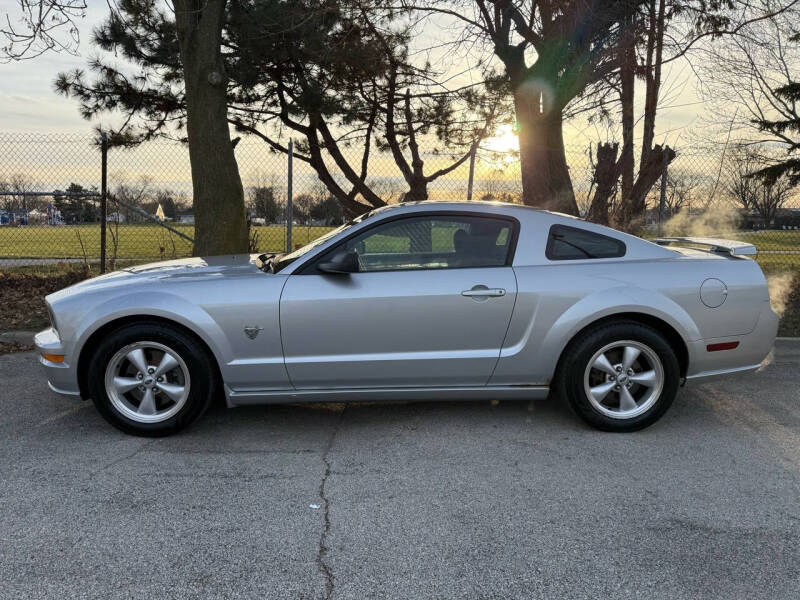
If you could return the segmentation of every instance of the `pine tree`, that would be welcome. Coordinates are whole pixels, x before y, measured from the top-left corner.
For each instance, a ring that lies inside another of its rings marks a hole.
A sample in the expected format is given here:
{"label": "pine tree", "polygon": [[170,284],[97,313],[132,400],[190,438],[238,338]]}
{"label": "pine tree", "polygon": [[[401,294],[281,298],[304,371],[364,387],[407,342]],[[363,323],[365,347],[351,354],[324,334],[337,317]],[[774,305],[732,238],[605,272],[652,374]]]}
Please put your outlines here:
{"label": "pine tree", "polygon": [[[380,193],[368,181],[375,151],[390,151],[408,187],[405,200],[426,199],[428,183],[466,162],[473,147],[488,134],[503,111],[496,89],[471,85],[451,91],[436,82],[437,73],[428,65],[416,65],[409,57],[410,27],[378,1],[348,0],[229,0],[221,31],[222,63],[216,72],[225,72],[226,121],[240,132],[260,138],[273,150],[286,153],[286,134],[296,137],[295,159],[308,163],[350,216],[386,204]],[[55,89],[80,101],[82,113],[89,119],[114,110],[129,116],[123,127],[110,133],[111,144],[130,145],[161,135],[185,135],[191,124],[187,114],[190,87],[184,83],[176,25],[173,15],[150,0],[125,0],[96,32],[94,42],[101,49],[118,54],[139,67],[135,76],[111,63],[96,59],[89,64],[92,80],[82,71],[60,74]],[[418,142],[425,136],[436,140],[450,161],[443,169],[427,172]]]}
{"label": "pine tree", "polygon": [[[755,172],[754,176],[762,179],[767,186],[772,186],[783,176],[787,177],[791,185],[796,185],[800,184],[800,153],[800,81],[795,81],[790,79],[787,83],[773,89],[773,95],[783,102],[782,119],[774,120],[763,119],[754,121],[759,130],[781,140],[786,148],[787,158],[770,165]],[[789,39],[794,43],[800,43],[800,33],[796,33]]]}

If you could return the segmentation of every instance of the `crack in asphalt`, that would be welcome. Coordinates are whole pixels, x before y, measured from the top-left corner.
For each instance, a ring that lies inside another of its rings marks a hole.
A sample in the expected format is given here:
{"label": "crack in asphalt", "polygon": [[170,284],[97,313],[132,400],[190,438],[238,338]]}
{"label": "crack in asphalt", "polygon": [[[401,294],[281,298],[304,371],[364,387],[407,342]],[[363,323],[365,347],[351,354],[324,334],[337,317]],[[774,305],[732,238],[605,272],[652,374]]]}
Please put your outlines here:
{"label": "crack in asphalt", "polygon": [[157,439],[153,439],[145,442],[132,452],[109,462],[109,463],[90,473],[90,478],[91,478],[121,463],[133,458],[142,452],[147,448],[155,444],[160,440]]}
{"label": "crack in asphalt", "polygon": [[40,428],[53,423],[61,419],[69,416],[80,411],[90,407],[93,404],[85,402],[81,404],[62,411],[39,422],[35,427]]}
{"label": "crack in asphalt", "polygon": [[334,588],[334,576],[331,567],[326,561],[326,557],[328,552],[328,548],[326,544],[331,525],[329,512],[330,506],[330,501],[325,492],[325,487],[331,472],[331,467],[329,459],[329,454],[333,445],[342,423],[346,407],[344,407],[340,413],[339,418],[333,431],[332,432],[322,457],[324,468],[323,476],[320,483],[318,493],[322,503],[323,513],[323,527],[318,544],[316,563],[319,571],[325,579],[325,600],[330,600],[333,594]]}

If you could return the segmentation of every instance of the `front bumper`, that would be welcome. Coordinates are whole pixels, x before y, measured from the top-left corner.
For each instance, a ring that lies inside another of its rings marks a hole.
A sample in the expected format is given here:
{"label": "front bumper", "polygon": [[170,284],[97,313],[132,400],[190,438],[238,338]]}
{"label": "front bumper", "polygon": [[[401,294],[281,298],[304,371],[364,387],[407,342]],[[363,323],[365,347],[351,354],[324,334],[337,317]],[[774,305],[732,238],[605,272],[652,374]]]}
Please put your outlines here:
{"label": "front bumper", "polygon": [[[71,364],[69,355],[57,332],[51,327],[36,334],[34,341],[39,360],[45,371],[50,389],[61,394],[76,396],[80,396],[76,365]],[[65,355],[65,362],[57,363],[44,359],[43,354]]]}
{"label": "front bumper", "polygon": [[[698,340],[687,344],[689,355],[689,367],[686,379],[690,381],[723,376],[735,373],[755,370],[759,368],[772,350],[777,333],[780,318],[773,312],[769,301],[765,301],[754,329],[745,335]],[[714,352],[707,352],[707,345],[725,342],[740,342],[736,349]]]}

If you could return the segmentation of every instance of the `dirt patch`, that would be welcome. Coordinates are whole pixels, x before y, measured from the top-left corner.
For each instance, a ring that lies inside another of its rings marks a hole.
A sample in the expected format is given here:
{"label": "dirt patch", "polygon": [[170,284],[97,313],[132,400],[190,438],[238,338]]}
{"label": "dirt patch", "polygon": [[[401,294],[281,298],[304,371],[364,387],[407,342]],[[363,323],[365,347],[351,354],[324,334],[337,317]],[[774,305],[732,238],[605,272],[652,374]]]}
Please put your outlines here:
{"label": "dirt patch", "polygon": [[32,345],[21,344],[14,342],[0,342],[0,355],[7,354],[32,351],[34,349]]}
{"label": "dirt patch", "polygon": [[47,327],[49,321],[44,300],[45,296],[85,279],[85,275],[80,270],[56,273],[0,273],[0,331],[29,330],[35,330]]}

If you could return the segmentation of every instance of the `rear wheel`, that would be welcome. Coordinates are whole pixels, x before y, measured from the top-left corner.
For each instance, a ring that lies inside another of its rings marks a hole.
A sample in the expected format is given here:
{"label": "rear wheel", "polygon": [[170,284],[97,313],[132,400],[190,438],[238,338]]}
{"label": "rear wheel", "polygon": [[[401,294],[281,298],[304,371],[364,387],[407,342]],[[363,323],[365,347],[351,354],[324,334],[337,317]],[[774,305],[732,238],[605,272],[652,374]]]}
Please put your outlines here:
{"label": "rear wheel", "polygon": [[660,418],[672,403],[677,392],[680,379],[680,368],[674,352],[668,342],[657,330],[636,322],[620,321],[589,330],[571,343],[564,352],[558,371],[556,384],[559,394],[567,400],[578,415],[594,427],[609,431],[634,431],[648,426]]}
{"label": "rear wheel", "polygon": [[205,412],[214,396],[216,385],[215,368],[206,348],[191,335],[177,327],[160,323],[139,323],[120,327],[101,342],[92,358],[88,373],[88,384],[93,401],[103,417],[113,425],[128,433],[145,436],[160,436],[172,434],[188,426]]}

